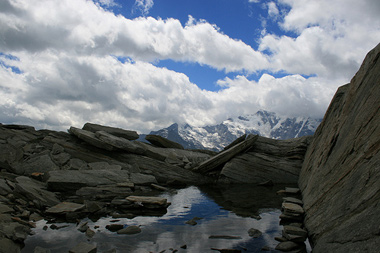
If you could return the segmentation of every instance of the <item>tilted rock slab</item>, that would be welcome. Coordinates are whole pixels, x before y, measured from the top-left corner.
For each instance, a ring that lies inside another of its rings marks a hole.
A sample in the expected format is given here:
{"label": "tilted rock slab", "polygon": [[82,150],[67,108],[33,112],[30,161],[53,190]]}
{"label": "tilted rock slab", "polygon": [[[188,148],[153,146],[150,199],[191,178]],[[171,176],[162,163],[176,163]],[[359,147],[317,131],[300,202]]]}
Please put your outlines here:
{"label": "tilted rock slab", "polygon": [[256,135],[248,135],[247,139],[228,149],[223,151],[207,160],[203,162],[193,170],[195,171],[205,173],[209,172],[215,169],[224,164],[230,160],[237,155],[245,151],[251,147],[255,142],[258,138],[258,136]]}
{"label": "tilted rock slab", "polygon": [[115,136],[124,138],[128,140],[135,140],[139,138],[139,136],[136,131],[126,130],[119,128],[107,126],[104,126],[96,124],[90,123],[86,123],[83,127],[82,129],[85,130],[95,133],[99,131],[103,131]]}
{"label": "tilted rock slab", "polygon": [[244,153],[236,156],[224,166],[221,172],[222,180],[223,180],[235,183],[253,183],[258,184],[270,180],[274,183],[297,183],[305,152],[312,137],[304,137],[287,140],[278,140],[262,137],[258,137],[251,149]]}
{"label": "tilted rock slab", "polygon": [[367,54],[361,67],[349,84],[339,88],[330,105],[321,124],[317,129],[305,156],[305,161],[302,168],[299,181],[299,186],[302,192],[305,212],[305,225],[311,237],[311,243],[314,244],[313,252],[378,252],[380,243],[380,121],[380,44]]}
{"label": "tilted rock slab", "polygon": [[157,135],[148,135],[144,138],[148,141],[154,145],[158,147],[165,148],[169,148],[184,149],[184,147],[180,144],[172,141],[161,136]]}

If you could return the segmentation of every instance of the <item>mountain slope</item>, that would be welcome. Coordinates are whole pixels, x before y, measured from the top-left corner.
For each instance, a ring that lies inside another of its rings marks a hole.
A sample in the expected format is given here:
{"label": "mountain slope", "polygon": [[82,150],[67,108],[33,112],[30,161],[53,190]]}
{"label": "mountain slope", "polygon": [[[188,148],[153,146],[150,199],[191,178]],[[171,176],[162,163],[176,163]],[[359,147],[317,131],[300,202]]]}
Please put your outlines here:
{"label": "mountain slope", "polygon": [[194,127],[187,124],[182,125],[174,124],[166,128],[157,131],[153,131],[149,134],[159,135],[181,144],[187,149],[208,149],[217,151],[221,150],[237,138],[245,134],[254,134],[275,139],[289,139],[313,134],[321,120],[318,120],[305,117],[297,117],[291,118],[278,116],[274,113],[265,111],[258,111],[257,113],[228,119],[217,125],[201,127]]}

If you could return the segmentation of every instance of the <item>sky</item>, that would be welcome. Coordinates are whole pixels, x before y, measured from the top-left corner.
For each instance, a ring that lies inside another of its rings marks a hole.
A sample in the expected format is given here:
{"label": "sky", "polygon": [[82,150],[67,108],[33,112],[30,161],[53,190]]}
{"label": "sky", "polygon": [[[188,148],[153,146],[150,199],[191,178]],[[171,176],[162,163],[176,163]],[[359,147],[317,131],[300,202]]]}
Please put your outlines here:
{"label": "sky", "polygon": [[64,131],[71,126],[80,127],[87,122],[119,127],[145,133],[167,127],[173,123],[187,123],[194,126],[201,126],[217,124],[230,117],[255,113],[259,110],[266,110],[286,116],[322,118],[337,88],[349,82],[359,68],[367,52],[380,43],[380,1],[374,0],[190,0],[0,0],[0,122],[4,124],[24,124],[36,127]]}

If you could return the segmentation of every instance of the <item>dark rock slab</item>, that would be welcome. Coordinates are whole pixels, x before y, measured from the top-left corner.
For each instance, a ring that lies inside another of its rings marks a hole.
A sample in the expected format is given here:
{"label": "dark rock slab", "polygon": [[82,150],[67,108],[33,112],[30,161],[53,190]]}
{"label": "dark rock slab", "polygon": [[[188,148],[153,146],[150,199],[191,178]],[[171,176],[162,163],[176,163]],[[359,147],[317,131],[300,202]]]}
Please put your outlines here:
{"label": "dark rock slab", "polygon": [[85,205],[81,204],[74,203],[70,202],[62,202],[46,210],[46,213],[53,214],[63,214],[69,212],[76,212],[81,210],[85,208]]}
{"label": "dark rock slab", "polygon": [[252,146],[258,138],[258,136],[250,135],[249,135],[246,140],[243,141],[232,147],[227,150],[225,150],[205,161],[195,168],[194,167],[194,171],[197,171],[202,173],[206,173],[215,169],[224,164],[240,153],[241,153],[252,147]]}
{"label": "dark rock slab", "polygon": [[120,137],[118,137],[107,132],[103,131],[97,131],[95,134],[96,137],[102,141],[118,149],[124,150],[131,153],[139,154],[143,154],[145,151],[142,147],[135,144],[127,139]]}
{"label": "dark rock slab", "polygon": [[139,136],[136,131],[126,130],[119,128],[107,126],[104,126],[96,124],[90,123],[86,123],[83,127],[82,129],[85,130],[95,133],[99,131],[102,131],[111,134],[111,135],[127,139],[128,140],[135,140],[139,138]]}
{"label": "dark rock slab", "polygon": [[69,132],[70,133],[76,136],[80,139],[91,145],[101,149],[112,151],[117,149],[113,146],[103,141],[96,137],[95,133],[85,130],[73,127],[70,127]]}
{"label": "dark rock slab", "polygon": [[378,252],[380,243],[379,228],[380,214],[379,210],[380,196],[380,144],[379,140],[380,132],[380,44],[369,52],[359,70],[348,84],[339,88],[333,98],[322,122],[316,131],[306,154],[299,181],[299,186],[302,192],[306,214],[305,219],[305,225],[309,233],[314,252]]}
{"label": "dark rock slab", "polygon": [[127,227],[117,231],[117,234],[125,234],[129,235],[141,233],[142,230],[141,229],[139,226],[129,226]]}
{"label": "dark rock slab", "polygon": [[95,253],[97,252],[97,248],[96,245],[91,244],[83,242],[80,243],[75,246],[75,247],[70,250],[69,249],[69,253]]}
{"label": "dark rock slab", "polygon": [[21,251],[21,244],[15,243],[14,241],[4,237],[3,237],[1,238],[0,239],[0,246],[1,252],[8,253],[20,253]]}
{"label": "dark rock slab", "polygon": [[299,175],[302,165],[305,152],[312,137],[304,137],[287,140],[276,140],[263,137],[258,137],[257,140],[248,151],[235,157],[224,166],[221,172],[223,179],[233,183],[251,183],[258,184],[270,180],[274,183],[297,183]]}
{"label": "dark rock slab", "polygon": [[21,176],[16,178],[16,183],[14,192],[23,196],[30,201],[32,201],[36,202],[42,207],[47,206],[45,207],[49,207],[57,204],[60,202],[54,193],[46,190],[46,185],[43,183],[25,176]]}
{"label": "dark rock slab", "polygon": [[54,191],[68,191],[77,190],[82,187],[93,187],[101,185],[109,185],[126,182],[130,182],[129,175],[129,171],[119,170],[80,170],[82,171],[68,170],[64,171],[60,170],[61,171],[53,171],[49,172],[49,179],[47,180],[48,188]]}
{"label": "dark rock slab", "polygon": [[154,145],[158,147],[165,148],[171,148],[180,149],[184,149],[182,145],[178,143],[174,142],[163,137],[158,135],[148,135],[144,138],[148,141]]}

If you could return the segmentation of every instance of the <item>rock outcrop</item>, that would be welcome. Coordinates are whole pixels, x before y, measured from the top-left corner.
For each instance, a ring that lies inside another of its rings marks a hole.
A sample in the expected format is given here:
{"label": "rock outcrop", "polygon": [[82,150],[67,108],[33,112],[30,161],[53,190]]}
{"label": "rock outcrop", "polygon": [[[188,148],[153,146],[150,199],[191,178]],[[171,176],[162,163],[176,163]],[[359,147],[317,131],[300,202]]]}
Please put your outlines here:
{"label": "rock outcrop", "polygon": [[307,151],[299,180],[299,185],[302,191],[305,211],[306,211],[305,224],[314,247],[312,252],[378,252],[380,243],[380,147],[380,44],[369,52],[359,70],[350,83],[339,88],[334,97],[320,126],[319,126]]}

